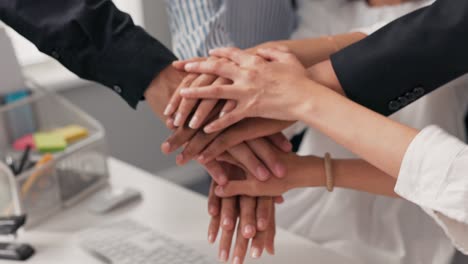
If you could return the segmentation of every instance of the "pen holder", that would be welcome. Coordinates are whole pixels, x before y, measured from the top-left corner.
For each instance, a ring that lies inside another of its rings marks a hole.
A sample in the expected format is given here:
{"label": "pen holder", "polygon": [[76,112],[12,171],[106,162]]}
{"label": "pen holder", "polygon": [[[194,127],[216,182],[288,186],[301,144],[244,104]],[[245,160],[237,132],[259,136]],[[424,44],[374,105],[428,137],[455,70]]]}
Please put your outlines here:
{"label": "pen holder", "polygon": [[[3,190],[14,197],[0,197],[0,216],[7,216],[21,214],[26,214],[28,218],[26,227],[34,226],[64,208],[70,207],[95,191],[108,184],[108,171],[107,162],[108,152],[104,130],[98,122],[62,97],[54,93],[48,92],[34,85],[28,85],[34,89],[28,97],[19,101],[0,107],[0,157],[3,161],[7,156],[11,156],[16,160],[21,159],[22,152],[16,151],[12,148],[13,143],[26,133],[50,131],[73,124],[86,129],[89,132],[87,136],[75,142],[69,143],[65,150],[56,153],[44,154],[51,158],[46,163],[38,163],[15,176],[13,181],[8,181],[8,175],[0,169],[0,194]],[[38,161],[45,157],[43,153],[31,151],[31,159]],[[32,125],[34,131],[28,131]]]}

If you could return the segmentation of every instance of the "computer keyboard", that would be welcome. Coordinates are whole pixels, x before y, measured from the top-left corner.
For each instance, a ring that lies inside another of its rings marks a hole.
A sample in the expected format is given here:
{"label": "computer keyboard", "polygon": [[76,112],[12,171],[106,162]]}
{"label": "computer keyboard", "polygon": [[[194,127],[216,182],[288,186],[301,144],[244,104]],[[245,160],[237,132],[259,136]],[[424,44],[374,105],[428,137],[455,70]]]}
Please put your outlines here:
{"label": "computer keyboard", "polygon": [[117,264],[212,264],[216,263],[185,245],[159,233],[152,229],[144,226],[133,220],[127,219],[88,229],[79,233],[78,238],[80,246],[93,255],[106,263]]}

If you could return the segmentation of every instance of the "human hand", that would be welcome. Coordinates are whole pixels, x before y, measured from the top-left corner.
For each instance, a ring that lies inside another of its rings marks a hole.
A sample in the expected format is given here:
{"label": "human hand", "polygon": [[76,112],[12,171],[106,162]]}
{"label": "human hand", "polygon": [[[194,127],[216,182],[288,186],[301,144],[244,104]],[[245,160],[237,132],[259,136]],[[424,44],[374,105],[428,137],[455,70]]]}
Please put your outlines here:
{"label": "human hand", "polygon": [[166,105],[179,86],[186,87],[189,83],[183,81],[188,74],[184,72],[176,70],[173,66],[169,66],[159,73],[148,87],[144,94],[146,101],[155,114],[162,120],[167,120],[163,113]]}
{"label": "human hand", "polygon": [[[175,92],[164,110],[164,115],[171,118],[167,125],[170,128],[183,126],[186,122],[191,114],[190,121],[188,122],[188,126],[193,129],[198,129],[207,118],[218,102],[218,100],[210,99],[202,100],[182,98],[179,92]],[[209,85],[223,85],[231,83],[229,80],[208,74],[196,75],[190,75],[186,77],[187,81],[186,83],[191,83],[186,87],[197,87]],[[235,101],[227,101],[225,105],[219,114],[220,117],[225,113],[232,110],[235,106]],[[215,58],[195,58],[189,61],[213,60]],[[174,62],[173,64],[175,68],[180,67],[180,62]]]}
{"label": "human hand", "polygon": [[300,157],[291,153],[289,154],[279,154],[286,164],[288,164],[288,176],[282,179],[274,178],[261,182],[256,179],[240,164],[228,154],[224,154],[216,159],[220,162],[226,162],[244,170],[244,178],[240,180],[238,176],[234,181],[230,179],[228,183],[222,186],[215,186],[215,194],[219,197],[230,197],[238,195],[259,196],[276,196],[281,195],[292,189],[297,188],[320,186],[325,186],[325,173],[324,162],[322,158],[315,157],[311,156],[307,157]]}
{"label": "human hand", "polygon": [[[282,134],[278,133],[290,125],[292,123],[279,121],[263,119],[247,119],[220,133],[207,134],[202,131],[200,131],[187,142],[182,153],[177,156],[177,160],[178,164],[182,164],[196,157],[199,162],[206,165],[213,161],[215,157],[227,151],[246,166],[256,176],[260,166],[264,168],[259,170],[270,172],[278,177],[282,177],[286,174],[285,165],[279,162],[272,150],[278,148],[285,152],[290,152],[292,149],[292,145]],[[186,133],[179,128],[177,132],[169,138],[162,146],[170,146],[174,147],[169,151],[173,151],[178,147],[185,143]],[[267,144],[259,143],[252,140],[271,134],[268,138]],[[221,185],[226,181],[218,181],[219,177],[214,177],[215,180]],[[264,180],[270,176],[258,176]]]}
{"label": "human hand", "polygon": [[[219,257],[220,261],[225,262],[229,259],[230,251],[234,236],[234,229],[238,220],[236,219],[240,216],[233,259],[239,259],[238,263],[242,263],[247,253],[248,244],[250,239],[252,240],[250,252],[253,258],[260,258],[265,248],[270,254],[274,254],[275,221],[274,208],[274,199],[270,197],[251,198],[249,197],[235,197],[220,199],[214,195],[214,190],[216,183],[212,181],[208,202],[208,210],[211,217],[208,233],[208,240],[211,245],[216,241],[219,231],[222,232],[219,245]],[[283,202],[282,197],[278,197],[275,200],[278,204]],[[256,224],[256,230],[252,229]]]}
{"label": "human hand", "polygon": [[[177,92],[172,97],[164,112],[164,116],[171,116],[169,127],[178,127],[184,124],[191,112],[194,112],[188,124],[189,127],[193,129],[198,129],[216,104],[218,100],[206,99],[199,102],[199,105],[197,105],[198,100],[184,98]],[[228,79],[208,74],[200,74],[195,80],[190,78],[191,85],[187,87],[198,87],[210,85],[223,85],[232,83]],[[185,65],[192,62],[213,61],[220,60],[220,58],[214,57],[202,58],[204,57],[198,57],[185,60],[175,61],[171,64],[174,68],[181,71],[185,71]],[[282,41],[273,41],[271,42],[266,42],[244,51],[249,53],[255,55],[259,49],[272,48],[283,48]],[[219,115],[221,117],[233,110],[236,106],[236,102],[233,100],[227,100],[225,105]]]}
{"label": "human hand", "polygon": [[185,65],[185,69],[190,72],[215,74],[233,81],[232,85],[213,85],[205,87],[186,89],[180,91],[182,96],[188,98],[196,98],[227,99],[236,100],[237,104],[235,109],[204,128],[204,132],[211,133],[221,130],[247,117],[259,117],[286,120],[297,120],[307,108],[303,108],[312,97],[309,89],[305,89],[304,81],[308,80],[307,71],[297,59],[292,54],[276,49],[261,49],[257,51],[258,56],[233,48],[224,48],[212,51],[211,55],[229,59],[230,62],[213,60],[201,62],[193,62]]}

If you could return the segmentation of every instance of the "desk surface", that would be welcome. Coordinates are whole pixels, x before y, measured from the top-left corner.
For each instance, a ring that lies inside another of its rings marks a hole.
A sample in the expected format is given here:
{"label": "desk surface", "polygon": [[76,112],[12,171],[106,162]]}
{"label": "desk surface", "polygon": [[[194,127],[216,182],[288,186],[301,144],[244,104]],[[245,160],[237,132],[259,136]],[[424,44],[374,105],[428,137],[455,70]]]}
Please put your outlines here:
{"label": "desk surface", "polygon": [[[139,203],[123,208],[105,216],[97,216],[88,212],[89,199],[72,208],[68,209],[56,215],[44,224],[20,234],[20,241],[31,243],[37,250],[36,255],[26,263],[56,264],[71,263],[102,264],[77,246],[76,239],[74,233],[88,226],[129,217],[183,242],[209,256],[216,257],[217,248],[208,244],[206,235],[209,218],[206,209],[206,198],[160,178],[117,160],[110,158],[111,185],[118,187],[128,186],[137,189],[142,192],[144,199]],[[296,236],[279,229],[276,242],[277,252],[275,257],[265,256],[259,261],[251,261],[246,263],[284,263],[291,262],[296,264],[307,263],[350,263],[349,260],[297,236]],[[0,261],[0,264],[13,263],[8,261]]]}

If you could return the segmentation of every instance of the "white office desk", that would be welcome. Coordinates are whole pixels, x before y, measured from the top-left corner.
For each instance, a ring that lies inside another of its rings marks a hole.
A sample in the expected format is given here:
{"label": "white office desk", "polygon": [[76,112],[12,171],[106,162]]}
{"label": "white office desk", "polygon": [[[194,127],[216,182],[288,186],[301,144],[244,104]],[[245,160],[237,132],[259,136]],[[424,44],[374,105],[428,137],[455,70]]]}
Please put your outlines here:
{"label": "white office desk", "polygon": [[[209,246],[206,238],[209,219],[206,208],[206,198],[115,159],[110,159],[111,185],[119,187],[124,186],[132,187],[141,191],[144,197],[142,201],[105,216],[97,216],[88,212],[89,199],[72,208],[55,215],[46,223],[20,234],[20,241],[31,243],[38,252],[26,263],[43,264],[100,264],[100,262],[79,248],[76,243],[74,233],[88,226],[122,218],[131,218],[141,221],[142,223],[185,243],[203,253],[216,258],[217,246]],[[292,263],[297,264],[308,263],[325,263],[329,264],[340,263],[351,263],[349,260],[298,237],[279,230],[276,241],[276,247],[277,253],[275,257],[265,257],[258,261],[247,261],[247,263]],[[9,261],[0,261],[0,264],[13,263]]]}

